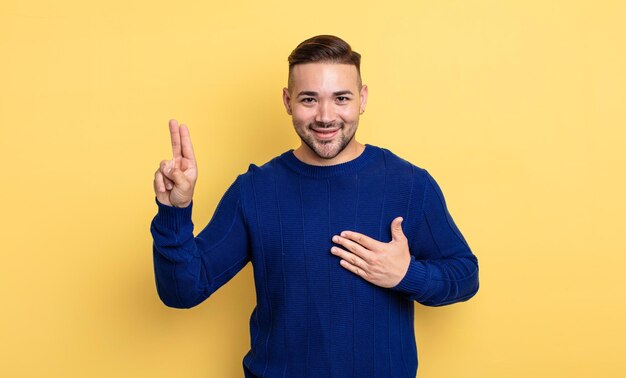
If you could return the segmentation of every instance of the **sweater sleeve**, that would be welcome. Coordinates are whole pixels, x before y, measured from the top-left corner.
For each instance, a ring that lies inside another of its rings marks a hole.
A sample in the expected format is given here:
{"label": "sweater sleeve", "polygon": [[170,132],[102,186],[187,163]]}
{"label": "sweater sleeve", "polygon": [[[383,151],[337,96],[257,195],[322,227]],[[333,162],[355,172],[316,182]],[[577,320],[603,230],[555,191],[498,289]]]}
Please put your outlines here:
{"label": "sweater sleeve", "polygon": [[151,223],[150,231],[153,237],[153,253],[154,269],[157,292],[163,303],[170,307],[181,308],[190,308],[202,302],[239,272],[250,260],[248,231],[245,223],[240,191],[241,174],[231,185],[221,199],[210,221],[204,229],[194,238],[193,231],[194,227],[191,217],[193,202],[187,208],[178,208],[160,203],[155,197],[158,211]]}
{"label": "sweater sleeve", "polygon": [[431,306],[441,306],[468,300],[477,293],[479,287],[478,262],[465,239],[454,222],[447,208],[442,191],[432,176],[424,170],[425,175],[421,217],[418,223],[417,234],[410,244],[411,260],[406,275],[394,289],[407,294],[412,299],[424,305]]}

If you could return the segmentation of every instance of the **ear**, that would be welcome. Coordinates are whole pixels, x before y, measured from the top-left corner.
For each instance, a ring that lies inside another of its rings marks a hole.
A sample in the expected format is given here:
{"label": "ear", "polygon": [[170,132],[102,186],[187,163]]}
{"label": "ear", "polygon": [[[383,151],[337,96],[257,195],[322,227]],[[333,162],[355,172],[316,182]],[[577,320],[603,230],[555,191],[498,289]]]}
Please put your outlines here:
{"label": "ear", "polygon": [[368,93],[368,89],[367,85],[362,85],[362,87],[360,91],[360,113],[362,114],[365,110],[365,109],[367,102]]}
{"label": "ear", "polygon": [[284,105],[288,114],[291,115],[292,115],[291,107],[290,102],[291,100],[288,88],[283,88],[283,95],[282,93],[283,101]]}

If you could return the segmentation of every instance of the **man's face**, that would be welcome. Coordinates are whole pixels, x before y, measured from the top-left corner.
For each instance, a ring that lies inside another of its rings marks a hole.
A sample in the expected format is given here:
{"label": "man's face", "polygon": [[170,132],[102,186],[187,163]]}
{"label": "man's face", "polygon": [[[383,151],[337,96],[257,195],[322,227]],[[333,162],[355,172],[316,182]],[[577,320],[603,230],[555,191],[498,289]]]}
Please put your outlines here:
{"label": "man's face", "polygon": [[327,163],[332,161],[355,143],[354,136],[357,129],[360,113],[364,110],[367,98],[367,86],[359,87],[358,73],[355,66],[346,64],[324,63],[308,63],[295,65],[292,69],[290,88],[283,88],[283,100],[288,113],[292,116],[292,121],[295,129],[303,143],[302,147],[311,159]]}

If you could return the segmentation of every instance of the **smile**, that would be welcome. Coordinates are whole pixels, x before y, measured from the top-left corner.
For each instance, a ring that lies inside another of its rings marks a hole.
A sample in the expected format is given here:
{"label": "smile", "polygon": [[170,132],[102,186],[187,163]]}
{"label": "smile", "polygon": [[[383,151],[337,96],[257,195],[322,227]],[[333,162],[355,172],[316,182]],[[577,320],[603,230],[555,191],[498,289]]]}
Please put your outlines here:
{"label": "smile", "polygon": [[338,132],[339,128],[335,129],[312,129],[313,131],[319,139],[330,139],[334,137]]}

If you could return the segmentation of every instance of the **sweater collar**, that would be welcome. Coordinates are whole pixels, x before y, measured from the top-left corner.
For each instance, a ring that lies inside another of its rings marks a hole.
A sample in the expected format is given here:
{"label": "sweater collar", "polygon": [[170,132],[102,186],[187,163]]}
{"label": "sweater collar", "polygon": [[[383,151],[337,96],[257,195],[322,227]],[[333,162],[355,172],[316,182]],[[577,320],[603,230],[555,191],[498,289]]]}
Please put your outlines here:
{"label": "sweater collar", "polygon": [[323,166],[307,164],[298,159],[293,153],[294,149],[288,150],[281,155],[279,160],[283,162],[290,168],[300,174],[317,178],[324,178],[352,174],[362,169],[375,157],[380,155],[382,151],[379,147],[365,143],[365,148],[359,156],[349,161],[335,165]]}

